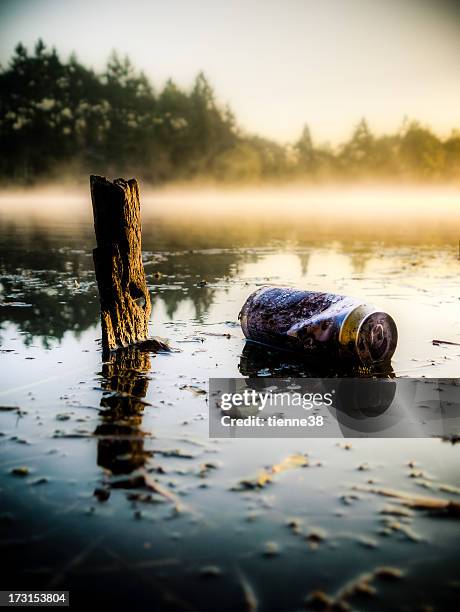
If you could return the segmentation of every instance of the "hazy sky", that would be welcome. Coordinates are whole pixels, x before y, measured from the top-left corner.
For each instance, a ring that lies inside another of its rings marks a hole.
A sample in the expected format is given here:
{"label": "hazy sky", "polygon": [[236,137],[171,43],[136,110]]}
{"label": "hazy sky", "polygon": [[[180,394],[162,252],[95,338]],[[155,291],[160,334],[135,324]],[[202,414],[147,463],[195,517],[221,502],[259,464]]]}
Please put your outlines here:
{"label": "hazy sky", "polygon": [[444,134],[454,127],[460,128],[460,11],[455,1],[437,0],[127,0],[0,0],[0,61],[5,64],[18,40],[31,47],[39,36],[66,56],[75,49],[80,60],[100,70],[112,49],[125,53],[160,87],[169,76],[187,88],[198,71],[203,70],[214,86],[220,100],[231,105],[243,128],[283,141],[297,138],[304,123],[309,123],[315,140],[336,142],[346,137],[360,117],[365,116],[377,132],[395,130],[405,115],[417,118]]}

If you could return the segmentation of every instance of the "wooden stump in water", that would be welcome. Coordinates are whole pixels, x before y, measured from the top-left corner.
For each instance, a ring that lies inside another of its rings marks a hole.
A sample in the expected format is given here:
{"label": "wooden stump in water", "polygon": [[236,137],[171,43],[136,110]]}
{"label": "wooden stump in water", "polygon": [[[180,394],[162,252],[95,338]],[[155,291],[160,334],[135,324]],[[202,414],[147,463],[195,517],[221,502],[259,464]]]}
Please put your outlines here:
{"label": "wooden stump in water", "polygon": [[93,256],[101,306],[102,345],[104,350],[111,350],[146,341],[148,336],[148,324],[151,311],[151,302],[142,261],[139,188],[136,180],[117,179],[112,182],[103,177],[91,175],[90,183],[97,247],[93,251]]}

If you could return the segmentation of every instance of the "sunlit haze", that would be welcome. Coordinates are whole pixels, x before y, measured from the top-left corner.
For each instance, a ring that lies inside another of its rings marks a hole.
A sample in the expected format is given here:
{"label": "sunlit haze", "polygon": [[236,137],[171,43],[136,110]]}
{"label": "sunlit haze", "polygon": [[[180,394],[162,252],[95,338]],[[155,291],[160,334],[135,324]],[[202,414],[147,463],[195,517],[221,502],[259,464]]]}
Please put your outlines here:
{"label": "sunlit haze", "polygon": [[397,130],[405,116],[418,119],[443,135],[460,126],[460,14],[453,1],[401,0],[397,2],[379,2],[375,0],[291,0],[284,2],[277,0],[205,0],[190,2],[186,0],[113,2],[108,0],[65,2],[58,0],[3,0],[0,4],[0,60],[5,65],[19,40],[30,48],[40,36],[64,56],[76,51],[80,60],[100,71],[112,49],[128,55],[136,66],[143,70],[158,88],[171,76],[181,86],[189,87],[197,73],[202,69],[214,87],[221,103],[229,103],[243,129],[282,141],[296,140],[305,122],[309,124],[315,141],[336,143],[346,138],[357,121],[364,115],[377,133]]}
{"label": "sunlit haze", "polygon": [[[317,238],[321,235],[326,238],[344,239],[348,236],[355,237],[393,240],[398,238],[440,241],[445,240],[451,243],[453,249],[457,248],[460,223],[459,193],[457,187],[371,186],[327,186],[315,188],[298,186],[223,188],[189,188],[168,186],[154,190],[141,183],[141,207],[144,223],[168,221],[179,228],[184,223],[188,233],[190,223],[201,228],[201,232],[212,234],[216,231],[216,223],[229,224],[237,234],[246,232],[246,226],[289,224],[293,227],[298,223],[303,233]],[[89,193],[83,189],[64,189],[59,184],[28,191],[19,189],[0,194],[0,219],[10,219],[12,210],[17,221],[34,224],[67,223],[92,223],[92,211]]]}

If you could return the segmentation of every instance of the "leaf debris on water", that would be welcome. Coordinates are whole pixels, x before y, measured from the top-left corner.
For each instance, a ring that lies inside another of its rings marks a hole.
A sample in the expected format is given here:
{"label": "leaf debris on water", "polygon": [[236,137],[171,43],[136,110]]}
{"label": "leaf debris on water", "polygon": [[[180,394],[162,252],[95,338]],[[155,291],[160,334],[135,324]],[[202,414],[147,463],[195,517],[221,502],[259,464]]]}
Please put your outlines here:
{"label": "leaf debris on water", "polygon": [[238,491],[250,489],[259,489],[264,487],[268,484],[272,482],[274,475],[293,469],[309,466],[309,461],[308,456],[303,454],[294,454],[288,456],[278,464],[275,464],[269,468],[260,471],[257,477],[253,479],[243,479],[230,490]]}
{"label": "leaf debris on water", "polygon": [[436,514],[460,518],[460,502],[452,500],[447,500],[441,498],[415,495],[402,491],[385,488],[380,488],[360,486],[353,487],[359,490],[368,492],[383,496],[395,498],[401,502],[402,504],[415,509],[432,511]]}
{"label": "leaf debris on water", "polygon": [[409,509],[404,507],[391,505],[390,504],[384,506],[380,512],[380,514],[397,516],[412,517],[414,513]]}
{"label": "leaf debris on water", "polygon": [[221,575],[222,571],[218,566],[214,565],[208,565],[201,567],[199,571],[199,575],[203,578],[209,579],[210,578],[215,578]]}
{"label": "leaf debris on water", "polygon": [[[191,511],[190,507],[182,502],[177,495],[173,493],[170,489],[164,486],[154,479],[148,474],[143,471],[141,473],[125,478],[118,479],[106,484],[112,488],[119,489],[147,489],[173,503],[173,511],[175,516],[185,511]],[[152,499],[142,499],[142,497],[138,497],[136,501],[155,501]],[[130,498],[134,500],[134,495]]]}
{"label": "leaf debris on water", "polygon": [[247,612],[257,612],[258,608],[258,600],[254,590],[251,584],[243,573],[238,569],[237,573],[241,587],[243,592],[244,600],[244,607],[243,609]]}
{"label": "leaf debris on water", "polygon": [[354,579],[345,584],[335,595],[329,595],[323,591],[319,590],[312,591],[307,597],[305,601],[305,607],[310,610],[322,610],[326,611],[337,610],[351,610],[349,600],[357,596],[362,596],[373,597],[377,595],[377,589],[374,583],[376,580],[389,581],[396,581],[404,578],[404,573],[398,568],[387,566],[376,567],[372,572],[360,574]]}
{"label": "leaf debris on water", "polygon": [[178,448],[176,449],[155,450],[155,453],[164,456],[164,457],[175,458],[192,459],[196,456],[183,450]]}
{"label": "leaf debris on water", "polygon": [[233,336],[228,332],[219,333],[217,332],[206,332],[200,331],[199,334],[208,336],[223,337],[229,339]]}
{"label": "leaf debris on water", "polygon": [[273,541],[269,541],[265,543],[263,550],[263,556],[268,557],[272,557],[276,556],[280,553],[280,549],[278,544]]}
{"label": "leaf debris on water", "polygon": [[207,391],[195,385],[183,385],[178,388],[181,390],[187,390],[191,392],[196,396],[205,395],[207,394]]}
{"label": "leaf debris on water", "polygon": [[28,467],[24,466],[20,466],[18,467],[12,468],[10,473],[15,476],[18,476],[23,477],[29,475],[30,471]]}
{"label": "leaf debris on water", "polygon": [[311,528],[304,538],[308,541],[309,548],[312,550],[316,550],[321,542],[325,541],[327,537],[327,534],[325,530],[320,528]]}

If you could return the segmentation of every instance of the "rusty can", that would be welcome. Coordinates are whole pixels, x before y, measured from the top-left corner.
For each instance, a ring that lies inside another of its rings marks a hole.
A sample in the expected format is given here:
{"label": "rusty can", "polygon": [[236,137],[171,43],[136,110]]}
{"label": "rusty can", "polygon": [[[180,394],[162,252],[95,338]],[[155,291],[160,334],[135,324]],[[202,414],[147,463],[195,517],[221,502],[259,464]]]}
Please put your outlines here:
{"label": "rusty can", "polygon": [[391,316],[360,300],[342,295],[277,287],[262,287],[248,297],[239,314],[239,318],[244,335],[250,340],[313,357],[351,358],[367,366],[390,361],[397,345],[397,327]]}

